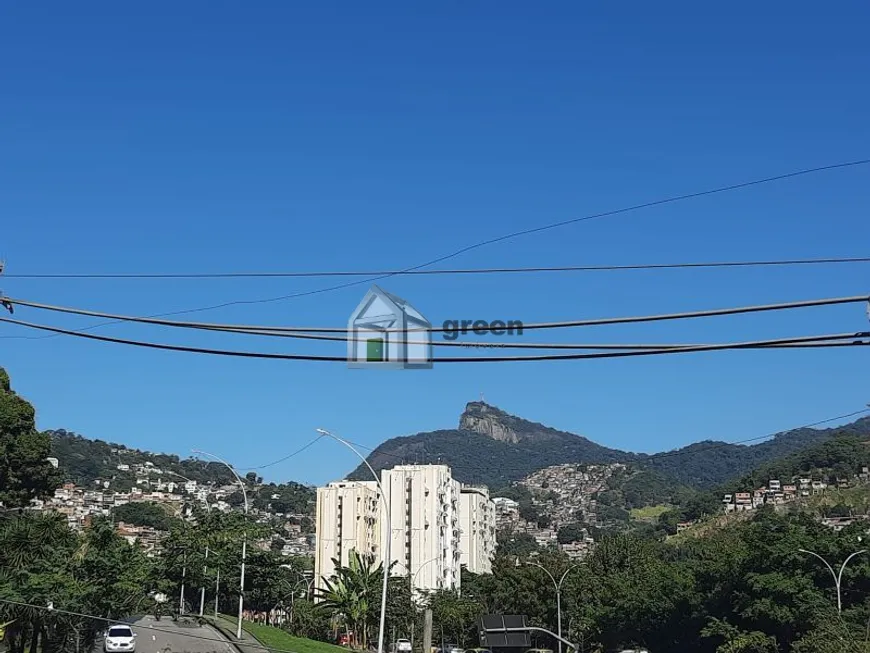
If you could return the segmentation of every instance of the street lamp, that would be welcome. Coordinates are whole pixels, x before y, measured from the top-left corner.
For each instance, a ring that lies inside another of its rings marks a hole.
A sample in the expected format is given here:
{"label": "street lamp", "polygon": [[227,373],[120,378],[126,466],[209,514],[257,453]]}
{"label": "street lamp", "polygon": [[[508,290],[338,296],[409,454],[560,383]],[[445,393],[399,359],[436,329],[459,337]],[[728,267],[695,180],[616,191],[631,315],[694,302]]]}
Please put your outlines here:
{"label": "street lamp", "polygon": [[[569,572],[573,569],[581,566],[581,563],[574,564],[567,568],[558,581],[553,574],[548,571],[542,564],[531,561],[526,561],[525,564],[535,566],[543,570],[552,581],[556,590],[557,602],[557,633],[559,637],[558,650],[562,653],[562,643],[561,639],[562,635],[561,616],[561,587]],[[517,556],[515,566],[520,567],[520,560]]]}
{"label": "street lamp", "polygon": [[838,613],[842,613],[841,586],[842,574],[848,562],[854,557],[860,554],[868,552],[865,550],[859,550],[849,555],[842,564],[840,568],[839,573],[835,573],[833,567],[820,555],[811,551],[803,549],[798,549],[799,552],[809,554],[814,556],[823,562],[832,575],[834,579],[837,595],[837,601]]}
{"label": "street lamp", "polygon": [[[199,617],[202,617],[204,613],[205,589],[205,584],[201,587]],[[206,543],[204,560],[205,559],[203,570],[203,579],[206,579],[207,569],[207,563],[209,552],[209,548],[208,543]],[[168,473],[184,480],[190,483],[194,483],[190,479],[176,472],[165,470]],[[203,498],[207,513],[210,513],[211,506],[209,505],[206,494]],[[181,602],[183,611],[183,605],[184,585],[182,582]],[[217,592],[217,584],[216,586],[216,594]]]}
{"label": "street lamp", "polygon": [[365,457],[349,442],[327,430],[320,428],[315,430],[322,436],[327,436],[344,445],[360,458],[372,475],[379,489],[385,510],[386,524],[386,544],[384,548],[383,565],[383,578],[378,645],[378,653],[384,653],[385,618],[390,559],[390,543],[392,535],[390,511],[390,507],[380,479]]}
{"label": "street lamp", "polygon": [[[245,573],[246,549],[246,532],[243,531],[243,539],[240,580],[237,634],[237,639],[241,640],[242,634],[243,600]],[[248,514],[248,501],[245,486],[243,482],[234,469],[229,463],[215,455],[201,450],[194,449],[192,452],[210,457],[226,466],[238,482],[243,494],[244,504],[244,512],[246,519]]]}
{"label": "street lamp", "polygon": [[415,572],[412,577],[411,586],[413,590],[416,586],[416,577],[425,566],[440,559],[441,557],[437,556],[422,563]]}

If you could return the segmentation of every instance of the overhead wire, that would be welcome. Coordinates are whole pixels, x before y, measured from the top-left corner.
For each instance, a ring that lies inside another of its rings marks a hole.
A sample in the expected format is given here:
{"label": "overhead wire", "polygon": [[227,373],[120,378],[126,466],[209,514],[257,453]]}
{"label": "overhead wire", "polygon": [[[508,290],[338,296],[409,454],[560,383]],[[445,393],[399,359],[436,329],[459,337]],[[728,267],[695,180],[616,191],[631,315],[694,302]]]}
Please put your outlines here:
{"label": "overhead wire", "polygon": [[236,300],[210,306],[182,311],[185,313],[209,311],[236,305],[246,305],[275,302],[330,292],[406,274],[410,272],[429,267],[471,251],[493,244],[515,238],[554,229],[576,223],[614,216],[654,207],[717,194],[816,173],[865,165],[870,164],[870,158],[792,171],[782,174],[661,199],[560,221],[537,227],[516,231],[497,237],[477,242],[420,264],[407,267],[397,272],[369,277],[364,279],[321,288],[274,297],[251,300]]}
{"label": "overhead wire", "polygon": [[[518,323],[522,331],[654,322],[734,315],[858,303],[870,302],[870,295],[860,295],[724,308],[650,315],[534,323]],[[3,297],[9,304],[74,315],[106,318],[121,321],[179,328],[202,329],[234,333],[257,332],[251,335],[263,335],[262,332],[283,333],[348,333],[347,327],[283,327],[263,325],[246,325],[175,321],[155,318],[128,316],[84,309],[47,304],[9,297]],[[456,331],[459,327],[458,323],[455,327],[449,326],[378,330],[386,333],[440,333]]]}
{"label": "overhead wire", "polygon": [[[860,340],[865,337],[864,331],[848,334],[834,334],[715,344],[695,345],[689,347],[634,351],[616,351],[574,354],[545,354],[525,356],[452,357],[433,358],[432,362],[451,363],[521,362],[618,358],[727,350],[772,348],[781,345],[791,345],[810,342],[821,347],[824,341],[842,338],[855,338],[848,346],[870,346],[870,341]],[[0,322],[97,341],[128,345],[160,350],[259,359],[347,362],[347,356],[329,356],[302,354],[290,354],[229,350],[176,345],[111,337],[77,332],[67,329],[32,323],[0,316]]]}
{"label": "overhead wire", "polygon": [[[311,290],[273,297],[248,300],[234,300],[213,305],[154,314],[148,317],[163,317],[215,310],[237,305],[249,305],[281,301],[330,292],[406,274],[423,269],[473,250],[499,242],[568,225],[632,212],[701,197],[707,196],[817,173],[854,167],[870,164],[870,158],[802,169],[781,174],[669,197],[552,223],[533,228],[515,231],[501,236],[477,242],[423,263],[380,275]],[[103,327],[117,322],[112,321],[80,329],[85,331]],[[23,336],[0,336],[0,338],[20,338]],[[43,337],[55,337],[60,333]]]}
{"label": "overhead wire", "polygon": [[583,272],[664,270],[772,267],[870,263],[870,257],[830,257],[820,258],[738,261],[691,262],[650,264],[599,265],[503,267],[468,268],[402,271],[398,270],[314,271],[233,272],[153,273],[23,273],[3,274],[5,278],[17,279],[48,280],[130,280],[231,279],[300,278],[400,275],[407,276],[436,276]]}

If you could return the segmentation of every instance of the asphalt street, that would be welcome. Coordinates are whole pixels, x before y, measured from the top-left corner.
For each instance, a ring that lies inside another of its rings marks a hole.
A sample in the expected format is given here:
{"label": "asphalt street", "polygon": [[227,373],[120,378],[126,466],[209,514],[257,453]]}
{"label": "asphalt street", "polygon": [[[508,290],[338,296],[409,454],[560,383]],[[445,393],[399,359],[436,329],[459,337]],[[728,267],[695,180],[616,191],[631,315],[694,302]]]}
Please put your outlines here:
{"label": "asphalt street", "polygon": [[[159,621],[150,616],[137,619],[131,626],[136,636],[136,653],[237,653],[236,649],[216,630],[208,626],[201,626],[173,622],[171,618],[165,617]],[[102,640],[97,643],[95,653],[102,653],[103,645]]]}

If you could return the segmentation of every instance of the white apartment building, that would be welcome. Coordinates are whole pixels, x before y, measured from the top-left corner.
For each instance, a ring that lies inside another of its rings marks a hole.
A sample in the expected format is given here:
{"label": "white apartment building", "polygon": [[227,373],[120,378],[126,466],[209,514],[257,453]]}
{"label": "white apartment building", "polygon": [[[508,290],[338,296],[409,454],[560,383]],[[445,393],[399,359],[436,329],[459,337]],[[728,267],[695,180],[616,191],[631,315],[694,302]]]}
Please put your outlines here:
{"label": "white apartment building", "polygon": [[390,538],[390,558],[394,565],[391,572],[395,575],[411,576],[413,588],[422,591],[458,588],[460,584],[460,543],[461,537],[460,512],[460,483],[452,478],[450,468],[445,465],[400,465],[388,470],[382,470],[381,481],[390,506],[391,529]]}
{"label": "white apartment building", "polygon": [[485,488],[471,487],[464,488],[452,476],[450,468],[445,465],[401,465],[381,472],[381,483],[390,511],[391,530],[387,534],[384,503],[380,498],[378,486],[374,481],[346,481],[334,482],[317,490],[315,574],[318,588],[323,586],[322,578],[332,576],[335,567],[331,559],[339,559],[342,565],[348,564],[350,550],[375,555],[376,563],[383,561],[388,536],[392,575],[411,577],[413,587],[420,592],[460,587],[461,566],[474,573],[491,573],[491,560],[495,551],[495,507]]}
{"label": "white apartment building", "polygon": [[381,545],[382,537],[380,523],[383,509],[377,485],[374,481],[339,481],[317,489],[316,514],[315,586],[323,589],[323,578],[331,578],[335,569],[334,558],[344,567],[349,563],[351,549],[363,554],[374,554],[376,561],[382,560]]}
{"label": "white apartment building", "polygon": [[460,497],[460,525],[461,529],[460,550],[460,564],[470,572],[477,574],[492,574],[492,559],[495,555],[496,541],[495,504],[490,499],[488,489],[484,487],[470,486],[462,486]]}

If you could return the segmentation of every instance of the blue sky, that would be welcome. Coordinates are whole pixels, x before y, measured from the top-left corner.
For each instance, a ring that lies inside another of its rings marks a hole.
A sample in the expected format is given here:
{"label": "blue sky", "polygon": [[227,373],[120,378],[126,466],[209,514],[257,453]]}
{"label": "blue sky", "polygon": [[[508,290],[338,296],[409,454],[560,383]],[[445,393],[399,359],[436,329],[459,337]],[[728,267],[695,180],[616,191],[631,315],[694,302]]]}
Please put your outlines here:
{"label": "blue sky", "polygon": [[[503,233],[673,195],[829,163],[866,158],[870,152],[867,3],[765,3],[712,7],[702,3],[635,3],[618,7],[520,3],[208,3],[4,3],[0,11],[0,247],[9,273],[160,272],[403,268]],[[867,354],[862,350],[733,352],[623,360],[448,366],[405,372],[347,370],[344,365],[227,359],[145,350],[69,338],[21,339],[30,332],[0,324],[0,358],[18,390],[37,406],[39,426],[183,455],[198,446],[244,467],[270,462],[307,442],[321,426],[373,447],[388,437],[455,426],[465,403],[480,397],[513,413],[629,450],[658,451],[706,438],[741,440],[858,409],[867,404]],[[868,255],[868,166],[796,179],[566,227],[496,244],[454,259],[447,266],[580,265]],[[586,273],[509,276],[393,278],[383,287],[412,301],[430,320],[510,318],[533,322],[688,310],[867,293],[866,265],[824,268]],[[140,315],[299,292],[333,284],[331,280],[31,280],[0,277],[5,293],[38,301]],[[789,313],[547,334],[547,340],[616,342],[733,340],[867,330],[865,310],[858,305]],[[193,314],[190,319],[285,325],[343,325],[367,288],[359,286],[330,293]],[[175,333],[123,324],[100,330],[107,335],[211,346],[342,355],[342,347]],[[322,441],[303,454],[265,471],[267,479],[321,482],[340,477],[356,464],[349,452]],[[21,309],[20,318],[75,328],[89,322]]]}

